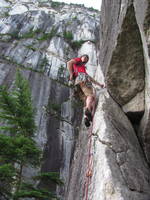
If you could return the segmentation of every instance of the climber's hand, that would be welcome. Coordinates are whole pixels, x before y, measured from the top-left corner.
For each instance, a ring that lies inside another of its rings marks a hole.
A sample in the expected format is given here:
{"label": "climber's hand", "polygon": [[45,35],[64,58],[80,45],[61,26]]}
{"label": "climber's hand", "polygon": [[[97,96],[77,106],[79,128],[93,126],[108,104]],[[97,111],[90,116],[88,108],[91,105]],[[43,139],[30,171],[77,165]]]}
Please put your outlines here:
{"label": "climber's hand", "polygon": [[106,88],[106,85],[104,84],[100,84],[98,85],[102,88]]}
{"label": "climber's hand", "polygon": [[73,80],[69,80],[68,84],[69,86],[73,86],[74,85],[74,81]]}
{"label": "climber's hand", "polygon": [[106,85],[104,84],[103,83],[101,87],[103,88],[106,88]]}

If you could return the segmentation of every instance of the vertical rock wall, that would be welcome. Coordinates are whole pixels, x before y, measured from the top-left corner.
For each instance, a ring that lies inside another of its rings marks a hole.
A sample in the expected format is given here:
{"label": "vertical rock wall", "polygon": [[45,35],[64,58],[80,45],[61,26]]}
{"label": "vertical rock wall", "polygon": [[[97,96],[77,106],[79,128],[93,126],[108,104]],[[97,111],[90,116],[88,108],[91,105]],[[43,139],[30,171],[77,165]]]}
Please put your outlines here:
{"label": "vertical rock wall", "polygon": [[[89,135],[87,131],[81,130],[79,139],[77,144],[74,158],[74,162],[71,169],[72,175],[70,178],[70,183],[66,200],[77,200],[81,199],[98,200],[150,200],[150,178],[149,155],[149,96],[149,29],[150,25],[149,16],[149,0],[142,1],[134,0],[117,0],[113,1],[109,0],[103,0],[102,5],[100,24],[100,56],[99,60],[101,69],[97,69],[96,78],[99,82],[102,80],[101,68],[102,69],[107,87],[99,93],[98,104],[95,114],[93,123],[93,127]],[[88,165],[89,159],[92,164]]]}

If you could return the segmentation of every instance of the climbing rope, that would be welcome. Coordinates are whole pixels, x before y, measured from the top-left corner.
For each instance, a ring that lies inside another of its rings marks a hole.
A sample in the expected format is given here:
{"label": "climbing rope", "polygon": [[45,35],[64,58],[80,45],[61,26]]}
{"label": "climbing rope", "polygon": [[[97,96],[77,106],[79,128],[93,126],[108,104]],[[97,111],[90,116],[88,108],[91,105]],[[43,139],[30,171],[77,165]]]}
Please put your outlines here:
{"label": "climbing rope", "polygon": [[[92,138],[93,122],[92,120],[92,124],[91,127],[88,132],[88,141],[89,139],[88,143],[89,141],[88,150],[88,156],[87,165],[87,169],[85,179],[86,179],[84,185],[83,199],[88,200],[89,186],[90,186],[93,170],[93,159],[92,146],[92,142],[93,142]],[[93,117],[94,119],[95,109],[94,111]]]}

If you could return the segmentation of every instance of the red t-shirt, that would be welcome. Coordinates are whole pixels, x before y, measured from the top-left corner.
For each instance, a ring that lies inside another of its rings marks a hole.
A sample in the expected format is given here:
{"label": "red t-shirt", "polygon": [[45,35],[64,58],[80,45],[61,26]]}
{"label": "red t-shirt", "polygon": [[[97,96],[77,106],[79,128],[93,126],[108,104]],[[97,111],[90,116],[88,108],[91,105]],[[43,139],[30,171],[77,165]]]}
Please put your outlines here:
{"label": "red t-shirt", "polygon": [[78,72],[84,73],[88,73],[86,72],[86,68],[84,64],[84,62],[83,64],[81,58],[77,58],[79,57],[73,59],[77,62],[74,64],[73,65],[74,75],[77,76],[78,76]]}

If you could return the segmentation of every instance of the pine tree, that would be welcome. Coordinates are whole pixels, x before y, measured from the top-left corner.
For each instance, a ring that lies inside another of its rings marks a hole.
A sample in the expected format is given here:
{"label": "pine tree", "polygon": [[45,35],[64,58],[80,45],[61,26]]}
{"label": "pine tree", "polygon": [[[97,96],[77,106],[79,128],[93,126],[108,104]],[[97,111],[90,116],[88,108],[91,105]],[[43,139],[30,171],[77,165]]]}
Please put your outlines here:
{"label": "pine tree", "polygon": [[12,134],[21,134],[25,136],[29,136],[33,137],[35,132],[36,128],[34,120],[34,116],[35,112],[32,105],[31,94],[29,84],[27,80],[23,78],[19,71],[17,71],[15,85],[12,91],[10,92],[6,86],[1,87],[0,90],[0,105],[1,111],[0,118],[7,122],[7,126],[4,126],[0,128],[8,131]]}
{"label": "pine tree", "polygon": [[[40,164],[41,156],[41,151],[37,146],[34,140],[34,134],[36,130],[35,121],[34,123],[35,110],[33,107],[30,89],[28,81],[24,78],[19,71],[17,71],[15,83],[12,89],[10,90],[5,86],[0,86],[0,122],[3,124],[0,128],[2,132],[0,135],[0,164],[1,162],[0,171],[0,196],[4,199],[9,199],[17,200],[22,197],[35,197],[39,199],[50,199],[53,197],[57,197],[52,193],[43,189],[37,189],[35,186],[24,181],[23,172],[23,168],[29,166],[36,167]],[[46,174],[39,174],[35,179],[42,179],[43,177],[47,177],[47,179],[51,180],[58,184],[62,184],[60,183],[58,174],[54,174],[50,172]]]}

